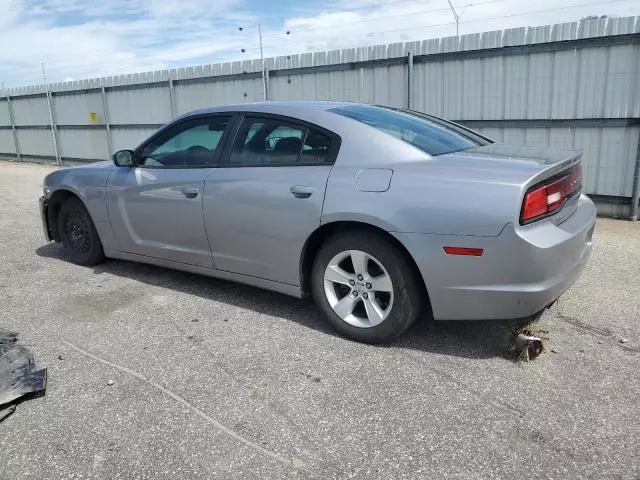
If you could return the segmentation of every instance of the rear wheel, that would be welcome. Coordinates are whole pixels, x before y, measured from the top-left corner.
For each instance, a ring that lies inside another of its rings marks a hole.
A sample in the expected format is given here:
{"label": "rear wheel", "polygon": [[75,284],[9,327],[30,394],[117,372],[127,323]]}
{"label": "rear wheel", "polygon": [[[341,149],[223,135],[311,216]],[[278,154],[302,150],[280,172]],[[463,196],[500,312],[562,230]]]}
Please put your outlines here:
{"label": "rear wheel", "polygon": [[419,288],[409,264],[403,253],[394,245],[379,235],[368,232],[350,232],[332,237],[321,249],[315,259],[312,274],[312,288],[315,302],[336,330],[348,337],[358,341],[373,343],[389,341],[406,331],[418,316],[422,302]]}
{"label": "rear wheel", "polygon": [[71,259],[75,263],[87,266],[91,266],[101,262],[104,258],[103,247],[94,224],[89,213],[82,202],[76,198],[69,198],[62,205],[58,217],[58,230],[65,252]]}

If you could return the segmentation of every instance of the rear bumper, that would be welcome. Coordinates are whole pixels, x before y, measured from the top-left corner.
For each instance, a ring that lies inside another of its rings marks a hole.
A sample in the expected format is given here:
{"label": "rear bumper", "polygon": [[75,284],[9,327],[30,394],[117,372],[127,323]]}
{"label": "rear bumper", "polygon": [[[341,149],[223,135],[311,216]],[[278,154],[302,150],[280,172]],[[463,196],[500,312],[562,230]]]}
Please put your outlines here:
{"label": "rear bumper", "polygon": [[[585,196],[581,196],[575,212],[559,226],[545,220],[525,226],[507,225],[498,237],[468,237],[441,235],[394,234],[409,249],[423,276],[430,297],[434,318],[440,320],[509,319],[528,317],[540,311],[557,299],[578,277],[590,254],[596,214],[595,205]],[[483,248],[483,255],[478,257],[444,255],[443,246]]]}
{"label": "rear bumper", "polygon": [[48,207],[46,199],[44,197],[40,197],[39,202],[39,208],[42,225],[44,236],[47,241],[51,241],[53,239],[51,233],[48,222]]}

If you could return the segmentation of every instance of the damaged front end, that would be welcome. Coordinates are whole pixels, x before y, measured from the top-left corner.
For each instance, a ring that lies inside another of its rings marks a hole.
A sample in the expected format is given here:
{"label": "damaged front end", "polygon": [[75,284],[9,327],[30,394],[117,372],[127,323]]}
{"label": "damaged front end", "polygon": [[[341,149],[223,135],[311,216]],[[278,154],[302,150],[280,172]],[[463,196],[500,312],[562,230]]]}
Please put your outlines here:
{"label": "damaged front end", "polygon": [[39,208],[41,220],[44,236],[47,241],[50,241],[54,239],[54,236],[52,230],[49,225],[50,225],[49,212],[48,202],[43,196],[39,200]]}

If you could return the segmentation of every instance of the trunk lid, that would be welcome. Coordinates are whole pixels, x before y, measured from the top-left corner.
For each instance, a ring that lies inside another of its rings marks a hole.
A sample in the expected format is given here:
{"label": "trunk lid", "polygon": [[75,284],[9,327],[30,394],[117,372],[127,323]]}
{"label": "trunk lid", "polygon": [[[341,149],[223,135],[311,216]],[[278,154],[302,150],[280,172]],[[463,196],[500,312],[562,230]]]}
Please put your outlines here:
{"label": "trunk lid", "polygon": [[501,160],[523,162],[533,162],[542,165],[548,166],[560,163],[573,156],[579,155],[579,152],[571,150],[539,146],[517,146],[498,143],[494,143],[485,146],[481,146],[441,156],[461,155],[490,160]]}
{"label": "trunk lid", "polygon": [[433,158],[443,159],[476,161],[476,166],[481,166],[483,161],[490,162],[485,166],[490,167],[498,164],[507,169],[510,165],[514,168],[521,169],[525,167],[539,166],[533,170],[541,171],[551,169],[555,171],[570,167],[575,159],[581,155],[579,151],[546,147],[528,146],[516,146],[497,143],[476,147],[452,153],[441,155]]}

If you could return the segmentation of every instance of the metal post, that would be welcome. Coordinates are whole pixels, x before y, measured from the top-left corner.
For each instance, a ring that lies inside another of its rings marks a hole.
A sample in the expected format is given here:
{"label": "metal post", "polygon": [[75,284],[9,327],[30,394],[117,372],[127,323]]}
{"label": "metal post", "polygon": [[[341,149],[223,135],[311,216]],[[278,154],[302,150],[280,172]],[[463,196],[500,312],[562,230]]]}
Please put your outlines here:
{"label": "metal post", "polygon": [[413,66],[413,53],[409,52],[407,56],[407,98],[406,105],[407,109],[411,110],[412,106],[412,88]]}
{"label": "metal post", "polygon": [[53,108],[52,95],[47,84],[47,89],[46,93],[48,104],[49,110],[49,114],[52,136],[54,151],[55,156],[57,165],[61,165],[61,158],[59,152],[57,138],[57,128],[54,115]]}
{"label": "metal post", "polygon": [[52,96],[50,90],[50,85],[47,83],[45,70],[44,63],[41,64],[42,68],[43,78],[45,85],[47,101],[48,101],[49,116],[51,128],[54,151],[57,166],[61,164],[61,158],[59,154],[57,138],[55,119],[53,111],[53,107]]}
{"label": "metal post", "polygon": [[634,175],[633,186],[631,209],[631,213],[630,220],[637,222],[640,208],[639,206],[640,196],[640,139],[639,139],[636,156],[635,169]]}
{"label": "metal post", "polygon": [[261,65],[262,78],[263,88],[263,97],[265,101],[268,100],[267,80],[266,76],[264,60],[263,49],[263,44],[262,37],[261,26],[262,25],[258,24],[259,36],[260,53]]}
{"label": "metal post", "polygon": [[173,79],[169,78],[169,90],[170,110],[172,119],[176,117],[175,99],[174,88],[174,83]]}
{"label": "metal post", "polygon": [[104,122],[106,133],[108,148],[109,158],[111,158],[113,154],[111,137],[109,116],[106,95],[106,91],[104,86],[101,87],[101,92],[103,108]]}
{"label": "metal post", "polygon": [[15,152],[18,160],[21,160],[21,156],[19,146],[15,123],[12,103],[11,98],[7,95],[6,97],[8,108],[9,117],[11,125],[14,143]]}

